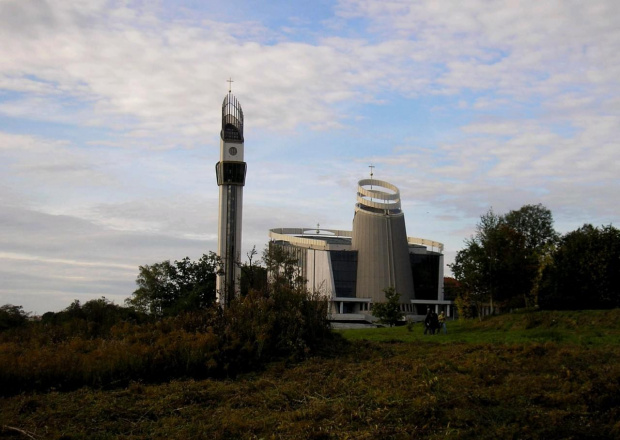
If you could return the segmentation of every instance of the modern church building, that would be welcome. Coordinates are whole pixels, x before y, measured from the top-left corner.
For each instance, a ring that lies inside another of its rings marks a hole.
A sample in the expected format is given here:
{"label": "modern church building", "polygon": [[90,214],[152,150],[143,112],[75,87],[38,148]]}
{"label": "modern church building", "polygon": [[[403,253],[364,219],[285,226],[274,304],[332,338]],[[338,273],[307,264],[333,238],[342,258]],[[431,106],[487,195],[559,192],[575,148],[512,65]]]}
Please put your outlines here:
{"label": "modern church building", "polygon": [[407,236],[404,215],[401,209],[400,190],[389,182],[370,178],[358,182],[357,197],[352,231],[348,231],[314,228],[279,228],[270,230],[271,245],[281,246],[297,259],[298,275],[307,281],[308,290],[321,292],[329,298],[333,320],[361,319],[371,320],[373,304],[385,301],[384,289],[394,287],[400,295],[400,306],[405,315],[421,318],[430,307],[437,311],[444,310],[449,317],[453,315],[453,302],[444,300],[443,287],[443,245],[435,241]]}
{"label": "modern church building", "polygon": [[[359,181],[352,232],[314,228],[283,228],[270,230],[271,245],[280,246],[297,259],[298,276],[307,281],[309,290],[323,293],[330,300],[332,319],[371,319],[373,304],[385,301],[385,289],[392,287],[400,294],[401,311],[410,316],[424,316],[428,307],[444,310],[450,317],[453,313],[453,302],[444,300],[443,287],[443,245],[437,242],[407,236],[399,189],[390,183],[372,178]],[[216,287],[219,303],[225,308],[240,291],[240,257],[242,230],[243,188],[245,184],[246,166],[244,159],[244,117],[242,107],[230,90],[222,105],[222,122],[220,136],[220,158],[215,167],[219,191],[218,254],[222,262],[222,270],[218,273]]]}

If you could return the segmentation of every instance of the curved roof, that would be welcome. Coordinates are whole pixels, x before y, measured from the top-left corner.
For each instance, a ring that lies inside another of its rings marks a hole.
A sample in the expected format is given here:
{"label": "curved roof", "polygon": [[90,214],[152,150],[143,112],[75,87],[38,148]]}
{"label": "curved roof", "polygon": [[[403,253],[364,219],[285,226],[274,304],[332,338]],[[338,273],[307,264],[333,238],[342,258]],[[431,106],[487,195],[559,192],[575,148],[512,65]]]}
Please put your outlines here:
{"label": "curved roof", "polygon": [[[316,228],[306,227],[308,228],[275,228],[269,230],[269,237],[273,240],[277,240],[286,241],[297,246],[307,248],[325,250],[345,250],[350,249],[351,243],[347,240],[333,240],[333,238],[345,238],[350,239],[352,236],[352,231],[348,231],[328,229],[321,229],[320,234],[316,234]],[[408,245],[420,245],[432,248],[437,248],[439,252],[443,252],[444,247],[443,243],[428,239],[413,237],[407,237],[407,241]]]}

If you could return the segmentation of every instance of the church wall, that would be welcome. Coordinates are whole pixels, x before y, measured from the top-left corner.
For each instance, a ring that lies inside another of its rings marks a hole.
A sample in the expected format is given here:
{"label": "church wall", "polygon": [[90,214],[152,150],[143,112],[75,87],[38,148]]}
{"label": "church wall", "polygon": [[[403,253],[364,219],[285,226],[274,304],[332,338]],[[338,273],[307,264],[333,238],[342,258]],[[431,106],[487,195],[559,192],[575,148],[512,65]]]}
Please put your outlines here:
{"label": "church wall", "polygon": [[332,269],[328,251],[312,249],[307,249],[306,254],[306,270],[307,286],[310,291],[317,291],[331,298],[335,290]]}

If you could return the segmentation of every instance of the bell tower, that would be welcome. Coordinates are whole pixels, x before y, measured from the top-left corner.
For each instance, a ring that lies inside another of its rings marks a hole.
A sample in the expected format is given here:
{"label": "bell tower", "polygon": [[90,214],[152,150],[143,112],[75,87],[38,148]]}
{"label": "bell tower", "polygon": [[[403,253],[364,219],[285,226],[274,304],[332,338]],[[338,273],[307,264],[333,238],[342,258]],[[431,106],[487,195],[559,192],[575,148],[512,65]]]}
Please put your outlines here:
{"label": "bell tower", "polygon": [[240,266],[242,231],[242,219],[243,187],[245,183],[246,167],[244,160],[244,139],[243,130],[244,118],[241,106],[229,87],[229,91],[222,104],[222,124],[220,136],[220,159],[216,166],[216,176],[219,189],[218,244],[217,255],[221,258],[222,269],[217,276],[216,286],[217,298],[222,307],[228,306],[233,298],[239,294],[240,287]]}

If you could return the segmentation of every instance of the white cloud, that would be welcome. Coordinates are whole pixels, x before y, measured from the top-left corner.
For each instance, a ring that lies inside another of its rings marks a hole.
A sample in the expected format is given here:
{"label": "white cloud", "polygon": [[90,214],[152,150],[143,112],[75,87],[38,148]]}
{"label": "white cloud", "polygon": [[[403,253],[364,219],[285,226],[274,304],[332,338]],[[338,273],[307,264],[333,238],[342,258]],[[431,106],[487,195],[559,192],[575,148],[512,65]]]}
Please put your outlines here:
{"label": "white cloud", "polygon": [[[53,308],[75,293],[127,295],[134,279],[108,265],[144,264],[214,249],[217,211],[213,165],[217,160],[221,102],[229,76],[245,111],[248,171],[244,216],[244,246],[261,248],[270,227],[309,225],[349,229],[353,213],[357,180],[366,175],[368,163],[377,165],[377,174],[401,187],[410,234],[446,242],[447,256],[452,254],[490,205],[499,213],[540,201],[551,209],[563,228],[577,227],[585,221],[618,223],[620,214],[614,202],[620,187],[616,172],[620,167],[620,83],[620,29],[616,23],[620,10],[618,1],[416,1],[340,0],[333,14],[320,24],[290,20],[279,28],[260,21],[269,11],[248,12],[242,19],[206,10],[189,11],[167,3],[84,1],[5,0],[0,5],[0,201],[4,215],[0,237],[10,281],[0,293],[3,301],[27,291],[35,303],[48,295]],[[30,286],[24,276],[30,267],[38,271]],[[98,264],[75,271],[74,261]]]}

